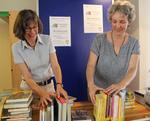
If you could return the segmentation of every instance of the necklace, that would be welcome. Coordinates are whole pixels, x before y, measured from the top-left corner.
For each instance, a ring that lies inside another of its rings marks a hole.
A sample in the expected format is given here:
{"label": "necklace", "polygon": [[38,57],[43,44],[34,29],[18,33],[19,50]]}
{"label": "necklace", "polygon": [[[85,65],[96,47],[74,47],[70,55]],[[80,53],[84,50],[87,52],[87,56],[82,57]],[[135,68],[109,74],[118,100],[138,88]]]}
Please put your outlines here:
{"label": "necklace", "polygon": [[123,40],[120,47],[119,48],[119,53],[116,52],[114,43],[113,32],[111,32],[111,36],[113,48],[114,52],[116,56],[119,54],[122,47],[125,41],[126,37],[126,35],[124,35]]}

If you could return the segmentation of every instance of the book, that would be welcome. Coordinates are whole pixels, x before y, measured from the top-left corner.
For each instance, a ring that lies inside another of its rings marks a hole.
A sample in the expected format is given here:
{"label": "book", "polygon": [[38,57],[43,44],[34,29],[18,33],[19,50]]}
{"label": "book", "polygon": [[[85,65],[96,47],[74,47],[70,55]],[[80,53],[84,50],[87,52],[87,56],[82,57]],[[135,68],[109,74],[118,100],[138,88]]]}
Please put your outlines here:
{"label": "book", "polygon": [[30,117],[26,117],[28,118],[11,118],[5,120],[7,121],[31,121],[33,119]]}
{"label": "book", "polygon": [[53,102],[52,102],[50,103],[49,103],[46,109],[42,110],[40,110],[39,121],[54,121],[54,109]]}
{"label": "book", "polygon": [[31,108],[27,107],[25,108],[20,108],[8,109],[8,112],[19,112],[31,110],[29,109]]}
{"label": "book", "polygon": [[93,118],[91,113],[89,112],[91,111],[83,110],[75,110],[71,112],[72,116],[72,121],[93,121]]}
{"label": "book", "polygon": [[32,95],[32,91],[28,91],[30,90],[26,91],[19,91],[14,93],[9,96],[8,97],[6,101],[6,105],[8,103],[15,103],[20,102],[18,103],[23,102],[27,102],[30,98]]}
{"label": "book", "polygon": [[4,90],[0,90],[0,97],[5,97],[9,96],[18,91],[20,90],[17,89],[2,89]]}
{"label": "book", "polygon": [[144,94],[145,96],[146,90],[135,90],[134,92],[135,96],[135,100],[139,103],[143,105],[145,105]]}
{"label": "book", "polygon": [[58,105],[58,120],[61,121],[66,121],[66,120],[67,116],[66,118],[67,112],[67,105],[66,100],[62,97],[56,97],[56,98]]}
{"label": "book", "polygon": [[17,118],[27,118],[31,116],[30,113],[25,113],[13,115],[8,114],[10,113],[4,113],[6,114],[2,116],[2,119]]}
{"label": "book", "polygon": [[29,100],[27,101],[29,102],[21,102],[9,103],[5,103],[4,105],[4,109],[17,108],[24,108],[29,107],[30,104],[33,98],[32,95]]}
{"label": "book", "polygon": [[26,111],[22,111],[10,112],[11,115],[21,114],[26,113],[30,113],[32,111],[30,109]]}

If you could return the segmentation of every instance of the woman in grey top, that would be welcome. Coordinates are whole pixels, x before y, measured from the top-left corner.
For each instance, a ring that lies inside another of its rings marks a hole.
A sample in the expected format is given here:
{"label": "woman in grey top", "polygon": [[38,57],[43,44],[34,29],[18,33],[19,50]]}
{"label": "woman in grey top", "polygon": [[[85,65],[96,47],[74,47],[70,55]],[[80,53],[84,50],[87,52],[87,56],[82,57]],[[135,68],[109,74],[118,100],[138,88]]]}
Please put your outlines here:
{"label": "woman in grey top", "polygon": [[87,66],[86,75],[88,84],[89,94],[92,102],[95,103],[95,94],[97,90],[102,90],[107,93],[110,94],[116,94],[121,90],[126,88],[128,84],[132,81],[136,74],[138,65],[139,57],[139,45],[138,40],[137,40],[127,33],[127,29],[130,24],[132,23],[135,18],[135,11],[134,7],[130,2],[126,1],[119,1],[117,2],[116,2],[110,7],[109,12],[109,19],[112,26],[112,30],[102,34],[97,35],[96,39],[93,41],[91,49]]}
{"label": "woman in grey top", "polygon": [[62,75],[60,66],[57,59],[56,53],[49,36],[38,34],[41,33],[43,28],[41,22],[39,18],[35,12],[31,10],[23,10],[21,11],[20,11],[16,19],[13,31],[16,37],[20,39],[20,40],[13,44],[12,49],[14,59],[14,63],[18,66],[22,74],[25,81],[22,81],[21,86],[24,89],[30,89],[37,94],[40,98],[40,103],[42,108],[45,108],[48,104],[49,101],[51,101],[51,96],[54,95],[54,91],[55,93],[53,82],[56,77],[57,84],[57,88],[56,93],[57,91],[58,96],[63,95],[66,99],[68,98],[67,93],[63,88],[62,85]]}

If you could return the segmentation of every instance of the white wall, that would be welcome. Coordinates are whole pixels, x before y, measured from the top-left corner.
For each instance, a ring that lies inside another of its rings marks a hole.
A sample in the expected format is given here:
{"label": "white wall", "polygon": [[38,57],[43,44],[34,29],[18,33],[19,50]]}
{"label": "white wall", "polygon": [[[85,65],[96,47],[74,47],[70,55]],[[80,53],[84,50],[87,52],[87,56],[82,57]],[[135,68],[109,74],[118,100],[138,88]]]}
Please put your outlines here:
{"label": "white wall", "polygon": [[0,0],[0,11],[6,11],[13,10],[17,10],[28,9],[26,8],[31,9],[37,11],[38,9],[37,10],[38,6],[37,8],[38,4],[38,0]]}
{"label": "white wall", "polygon": [[[135,5],[136,15],[136,19],[135,20],[128,29],[128,32],[132,35],[139,40],[140,43],[139,34],[139,0],[129,0],[131,3]],[[135,78],[130,84],[128,87],[130,89],[134,90],[138,90],[140,87],[140,78],[139,80],[140,76],[139,78],[140,74],[139,75],[140,68],[138,68],[138,70],[137,74]]]}
{"label": "white wall", "polygon": [[150,6],[150,0],[139,0],[139,36],[141,49],[140,60],[140,87],[141,89],[145,87],[146,85],[146,87],[150,87],[150,12],[149,14],[150,10],[149,4]]}

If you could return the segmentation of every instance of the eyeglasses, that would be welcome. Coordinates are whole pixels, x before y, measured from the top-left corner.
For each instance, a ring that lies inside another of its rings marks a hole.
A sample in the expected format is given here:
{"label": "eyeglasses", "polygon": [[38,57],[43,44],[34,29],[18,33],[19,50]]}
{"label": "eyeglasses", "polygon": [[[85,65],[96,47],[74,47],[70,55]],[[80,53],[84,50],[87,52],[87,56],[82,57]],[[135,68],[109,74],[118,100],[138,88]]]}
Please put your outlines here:
{"label": "eyeglasses", "polygon": [[32,27],[27,27],[25,28],[25,32],[31,32],[32,30],[35,31],[38,29],[38,26],[34,26]]}

